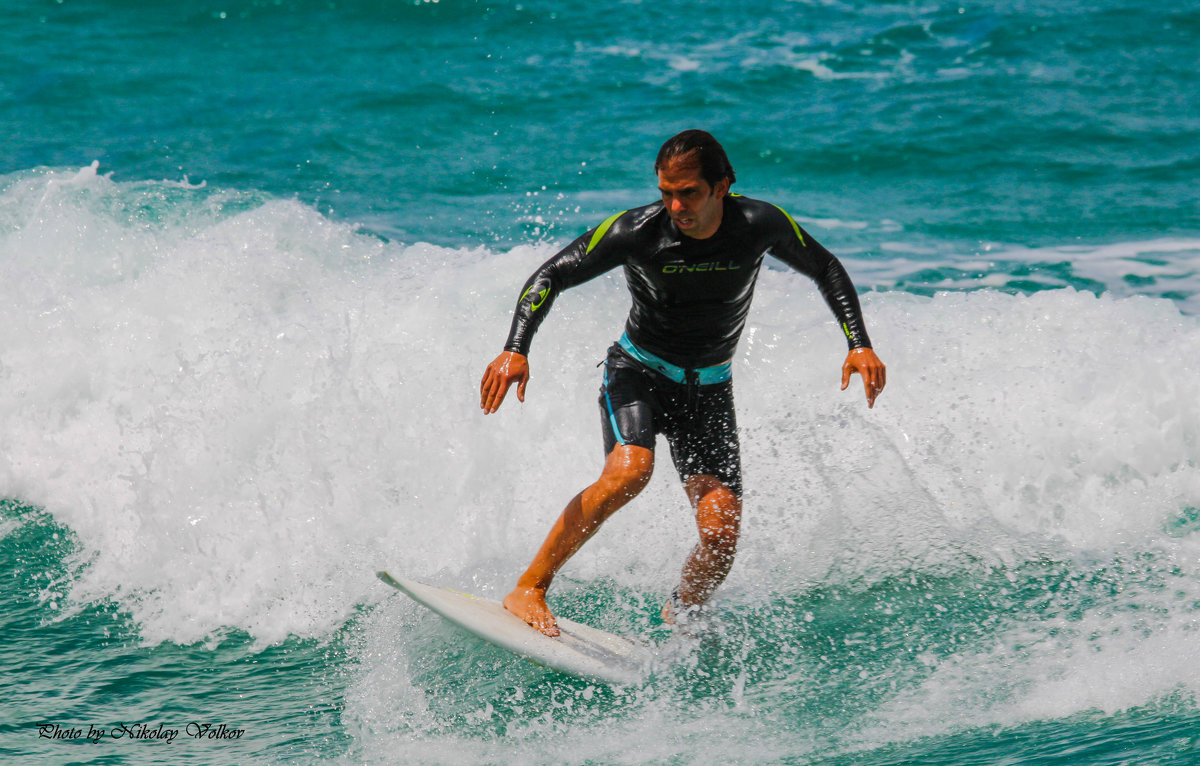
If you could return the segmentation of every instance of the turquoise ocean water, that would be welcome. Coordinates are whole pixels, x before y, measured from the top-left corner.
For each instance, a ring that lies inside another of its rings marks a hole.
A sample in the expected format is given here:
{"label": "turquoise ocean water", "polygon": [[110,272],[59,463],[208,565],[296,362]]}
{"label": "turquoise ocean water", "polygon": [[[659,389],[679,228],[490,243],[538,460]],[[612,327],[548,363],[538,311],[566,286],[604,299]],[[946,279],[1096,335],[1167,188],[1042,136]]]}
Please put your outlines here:
{"label": "turquoise ocean water", "polygon": [[[1200,7],[1112,0],[690,2],[259,0],[26,0],[6,4],[0,39],[0,762],[69,764],[756,763],[817,764],[1200,764],[1200,73]],[[555,248],[614,212],[655,198],[652,158],[663,139],[689,126],[711,129],[729,149],[741,193],[780,203],[844,261],[859,287],[890,386],[873,411],[838,385],[844,344],[810,283],[779,268],[765,271],[736,363],[748,505],[739,559],[702,638],[681,644],[655,617],[692,542],[693,525],[669,467],[564,569],[552,601],[560,613],[670,647],[669,658],[641,685],[614,688],[545,671],[466,638],[374,579],[379,567],[500,598],[526,563],[557,511],[599,468],[595,364],[619,331],[628,303],[617,273],[564,295],[535,343],[528,401],[486,419],[477,412],[477,378],[501,345],[520,283]]]}

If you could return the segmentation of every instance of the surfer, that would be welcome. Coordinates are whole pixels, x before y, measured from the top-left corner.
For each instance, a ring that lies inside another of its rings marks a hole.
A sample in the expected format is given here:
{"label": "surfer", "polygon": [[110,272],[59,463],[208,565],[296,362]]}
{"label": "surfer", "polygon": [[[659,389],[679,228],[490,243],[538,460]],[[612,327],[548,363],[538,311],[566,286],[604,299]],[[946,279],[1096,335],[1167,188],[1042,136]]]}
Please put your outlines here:
{"label": "surfer", "polygon": [[870,408],[886,383],[886,368],[871,348],[855,289],[842,264],[781,209],[771,204],[729,193],[736,176],[721,145],[707,131],[685,130],[662,145],[655,164],[661,201],[615,214],[546,261],[524,284],[503,352],[487,366],[481,384],[481,406],[486,415],[496,411],[513,384],[522,403],[531,374],[527,357],[533,336],[558,294],[621,265],[633,300],[623,335],[608,351],[599,398],[606,459],[599,479],[570,500],[512,592],[504,600],[504,607],[547,636],[559,633],[545,595],[557,571],[599,528],[604,521],[646,487],[653,470],[656,434],[663,433],[695,515],[700,539],[683,566],[680,583],[663,611],[667,621],[705,602],[726,577],[734,560],[742,512],[741,462],[733,399],[731,360],[748,314],[758,270],[767,253],[814,280],[848,341],[849,351],[842,368],[842,391],[856,372],[861,376]]}

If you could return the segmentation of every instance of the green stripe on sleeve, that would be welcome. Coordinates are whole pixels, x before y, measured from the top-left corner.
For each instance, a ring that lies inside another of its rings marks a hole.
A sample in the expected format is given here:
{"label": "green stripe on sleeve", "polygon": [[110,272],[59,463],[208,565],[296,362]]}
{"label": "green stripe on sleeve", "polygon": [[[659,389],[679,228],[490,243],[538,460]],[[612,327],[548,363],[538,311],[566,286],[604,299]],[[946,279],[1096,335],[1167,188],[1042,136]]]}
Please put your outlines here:
{"label": "green stripe on sleeve", "polygon": [[795,233],[801,244],[807,246],[799,226],[791,216],[786,211],[779,207],[775,206],[781,213],[783,213],[792,226]]}
{"label": "green stripe on sleeve", "polygon": [[622,211],[613,215],[601,223],[595,231],[584,254],[590,253],[598,244],[617,219],[627,211]]}

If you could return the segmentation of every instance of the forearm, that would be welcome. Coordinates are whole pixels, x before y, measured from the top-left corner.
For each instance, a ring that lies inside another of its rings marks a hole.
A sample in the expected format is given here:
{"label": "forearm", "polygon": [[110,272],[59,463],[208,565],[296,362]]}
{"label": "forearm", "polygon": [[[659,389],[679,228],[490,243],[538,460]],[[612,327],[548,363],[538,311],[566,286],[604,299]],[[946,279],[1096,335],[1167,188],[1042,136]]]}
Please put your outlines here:
{"label": "forearm", "polygon": [[577,239],[546,262],[526,281],[516,305],[505,350],[528,356],[533,337],[548,313],[558,293],[587,281],[612,268],[619,262],[612,248],[597,248],[597,229],[593,229]]}
{"label": "forearm", "polygon": [[871,348],[871,342],[868,336],[857,292],[845,268],[836,257],[829,255],[829,259],[822,273],[817,279],[818,288],[834,315],[847,340],[850,349]]}
{"label": "forearm", "polygon": [[562,289],[556,284],[555,271],[551,262],[547,262],[526,281],[515,309],[509,333],[504,349],[527,356],[534,335],[547,314],[557,294]]}

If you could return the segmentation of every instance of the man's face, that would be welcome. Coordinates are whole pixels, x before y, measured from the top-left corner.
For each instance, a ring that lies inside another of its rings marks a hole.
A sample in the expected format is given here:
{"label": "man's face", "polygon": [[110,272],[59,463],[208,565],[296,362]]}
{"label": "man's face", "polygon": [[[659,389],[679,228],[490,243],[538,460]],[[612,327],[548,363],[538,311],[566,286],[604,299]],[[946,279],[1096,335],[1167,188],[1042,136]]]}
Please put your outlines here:
{"label": "man's face", "polygon": [[726,178],[712,186],[701,177],[699,165],[676,161],[658,170],[658,184],[664,205],[671,219],[682,233],[692,238],[703,239],[711,237],[718,229],[722,219],[724,197],[730,187]]}

